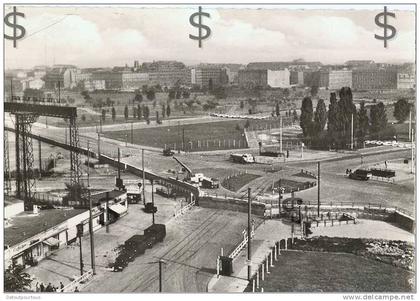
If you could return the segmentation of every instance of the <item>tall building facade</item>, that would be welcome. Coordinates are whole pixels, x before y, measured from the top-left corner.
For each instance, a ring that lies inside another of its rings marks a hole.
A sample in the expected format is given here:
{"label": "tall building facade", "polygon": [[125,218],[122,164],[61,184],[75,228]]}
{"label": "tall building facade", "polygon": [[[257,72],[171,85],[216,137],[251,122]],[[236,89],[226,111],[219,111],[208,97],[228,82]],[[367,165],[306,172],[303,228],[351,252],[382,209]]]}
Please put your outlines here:
{"label": "tall building facade", "polygon": [[356,70],[353,70],[352,76],[353,86],[353,90],[364,90],[387,89],[397,89],[397,70],[388,69],[360,69]]}
{"label": "tall building facade", "polygon": [[267,70],[267,85],[273,88],[289,88],[290,86],[290,72],[287,68],[283,70]]}
{"label": "tall building facade", "polygon": [[142,72],[149,74],[149,80],[151,85],[159,85],[163,87],[171,87],[177,85],[191,85],[191,73],[190,69],[186,67],[183,63],[175,61],[157,61],[152,63],[147,62],[142,64]]}
{"label": "tall building facade", "polygon": [[219,67],[211,66],[199,66],[191,69],[191,80],[193,84],[197,85],[201,88],[207,89],[211,86],[216,87],[227,84],[228,80],[228,77],[225,70]]}
{"label": "tall building facade", "polygon": [[144,85],[148,85],[150,83],[149,78],[149,74],[147,73],[133,72],[126,72],[122,73],[122,90],[127,91],[134,91],[137,89],[141,89]]}
{"label": "tall building facade", "polygon": [[238,75],[238,83],[240,87],[248,88],[261,87],[266,87],[267,85],[267,70],[261,69],[242,69],[244,70],[239,70]]}
{"label": "tall building facade", "polygon": [[105,89],[108,90],[121,90],[122,86],[122,73],[120,72],[116,72],[109,70],[99,70],[101,71],[96,71],[92,73],[92,81],[104,81],[105,83]]}
{"label": "tall building facade", "polygon": [[406,73],[398,73],[397,76],[397,89],[415,89],[416,85],[415,77],[414,74]]}

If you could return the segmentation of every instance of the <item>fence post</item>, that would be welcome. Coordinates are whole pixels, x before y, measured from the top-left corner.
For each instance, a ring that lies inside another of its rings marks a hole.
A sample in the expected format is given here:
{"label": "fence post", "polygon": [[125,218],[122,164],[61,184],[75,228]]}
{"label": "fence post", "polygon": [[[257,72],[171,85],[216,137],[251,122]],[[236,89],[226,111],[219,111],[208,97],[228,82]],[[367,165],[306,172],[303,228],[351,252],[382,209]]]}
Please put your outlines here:
{"label": "fence post", "polygon": [[257,266],[256,279],[256,285],[258,289],[259,287],[259,266]]}
{"label": "fence post", "polygon": [[264,263],[263,261],[262,265],[261,280],[264,281],[265,277],[265,276],[264,273],[265,275]]}
{"label": "fence post", "polygon": [[255,279],[253,279],[252,282],[252,292],[255,292]]}
{"label": "fence post", "polygon": [[266,270],[267,274],[270,274],[269,269],[269,264],[268,255],[266,255],[266,262],[265,260],[266,266]]}
{"label": "fence post", "polygon": [[271,249],[270,254],[270,267],[274,267],[273,262],[273,249]]}

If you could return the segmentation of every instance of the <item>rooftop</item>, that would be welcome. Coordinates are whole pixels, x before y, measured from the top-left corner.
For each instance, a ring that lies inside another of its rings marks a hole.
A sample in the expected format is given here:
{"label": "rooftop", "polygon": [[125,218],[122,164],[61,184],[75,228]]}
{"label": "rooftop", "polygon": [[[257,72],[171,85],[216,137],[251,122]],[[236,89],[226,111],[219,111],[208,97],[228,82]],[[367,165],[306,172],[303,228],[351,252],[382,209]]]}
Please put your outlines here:
{"label": "rooftop", "polygon": [[[97,204],[100,202],[105,202],[106,200],[106,196],[107,192],[102,192],[97,194],[91,195],[92,202],[93,204]],[[126,193],[125,191],[111,190],[112,191],[108,191],[109,195],[109,199],[112,200]]]}
{"label": "rooftop", "polygon": [[10,219],[10,226],[4,229],[4,244],[6,245],[13,246],[51,228],[58,225],[71,218],[86,211],[86,209],[51,209],[47,210],[40,210],[38,215],[35,215],[30,212],[24,212],[15,216]]}

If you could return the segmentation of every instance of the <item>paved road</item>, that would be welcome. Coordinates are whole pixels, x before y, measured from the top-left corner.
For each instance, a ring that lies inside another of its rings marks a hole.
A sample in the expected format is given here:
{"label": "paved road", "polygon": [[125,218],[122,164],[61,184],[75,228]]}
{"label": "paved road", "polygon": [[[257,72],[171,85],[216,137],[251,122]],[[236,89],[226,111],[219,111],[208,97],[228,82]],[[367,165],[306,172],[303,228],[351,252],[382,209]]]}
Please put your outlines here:
{"label": "paved road", "polygon": [[95,277],[84,290],[88,292],[158,292],[158,264],[154,263],[161,257],[167,262],[163,269],[163,292],[205,292],[209,281],[215,272],[216,259],[222,246],[226,252],[234,248],[241,238],[241,232],[246,226],[248,216],[244,213],[240,213],[195,207],[181,218],[171,220],[167,225],[167,235],[164,242],[158,244],[131,263],[121,272],[108,272],[102,277]]}
{"label": "paved road", "polygon": [[[374,180],[362,181],[352,180],[345,176],[345,172],[346,168],[354,169],[361,165],[360,157],[359,158],[343,159],[332,162],[326,162],[321,164],[321,202],[328,202],[332,201],[341,202],[358,202],[383,204],[390,207],[397,206],[414,213],[415,198],[414,193],[414,178],[393,184]],[[373,156],[364,156],[364,165],[380,162],[381,164],[386,160],[402,159],[410,157],[410,150],[404,150],[394,153],[377,154]],[[297,193],[297,196],[301,197],[305,200],[317,200],[317,189],[311,189]],[[300,168],[306,168],[309,170],[316,170],[316,163],[297,163],[291,165]],[[407,163],[407,172],[410,167]]]}

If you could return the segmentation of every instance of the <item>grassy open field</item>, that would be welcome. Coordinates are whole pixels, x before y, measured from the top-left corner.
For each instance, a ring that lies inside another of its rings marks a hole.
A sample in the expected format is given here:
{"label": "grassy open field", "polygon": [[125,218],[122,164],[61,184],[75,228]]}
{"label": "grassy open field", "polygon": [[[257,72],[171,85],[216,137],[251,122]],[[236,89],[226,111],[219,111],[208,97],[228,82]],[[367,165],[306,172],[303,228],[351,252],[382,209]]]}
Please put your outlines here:
{"label": "grassy open field", "polygon": [[[413,286],[409,283],[414,279],[415,274],[404,269],[395,267],[389,264],[365,258],[351,254],[331,253],[316,252],[284,251],[266,277],[265,281],[260,281],[260,287],[264,287],[264,292],[374,292],[413,292]],[[253,287],[248,287],[246,291],[251,291]]]}
{"label": "grassy open field", "polygon": [[[184,151],[203,151],[244,148],[248,147],[246,141],[243,129],[247,121],[245,120],[224,120],[219,122],[215,122],[191,124],[187,124],[179,126],[167,126],[138,129],[133,130],[133,143],[136,144],[160,148],[168,147],[177,149],[184,140]],[[124,130],[122,131],[103,132],[106,137],[122,141],[131,140],[131,132]],[[268,128],[270,125],[274,127],[279,123],[274,119],[272,120],[250,120],[248,125],[252,128]],[[182,134],[184,130],[184,139],[182,139]]]}
{"label": "grassy open field", "polygon": [[246,173],[242,173],[231,177],[226,179],[222,181],[222,186],[229,190],[233,191],[237,191],[242,187],[248,183],[261,176],[253,174]]}

